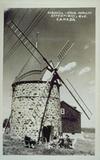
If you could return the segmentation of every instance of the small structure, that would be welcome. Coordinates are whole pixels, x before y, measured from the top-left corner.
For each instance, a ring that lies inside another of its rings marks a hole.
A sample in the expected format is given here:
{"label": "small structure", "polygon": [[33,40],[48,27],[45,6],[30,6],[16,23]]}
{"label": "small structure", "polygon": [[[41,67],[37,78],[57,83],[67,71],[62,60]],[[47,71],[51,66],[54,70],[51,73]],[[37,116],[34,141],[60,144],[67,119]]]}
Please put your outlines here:
{"label": "small structure", "polygon": [[62,132],[65,133],[65,132],[70,133],[80,133],[81,131],[81,116],[80,112],[75,109],[75,107],[73,107],[63,101],[61,101],[61,108],[62,122]]}

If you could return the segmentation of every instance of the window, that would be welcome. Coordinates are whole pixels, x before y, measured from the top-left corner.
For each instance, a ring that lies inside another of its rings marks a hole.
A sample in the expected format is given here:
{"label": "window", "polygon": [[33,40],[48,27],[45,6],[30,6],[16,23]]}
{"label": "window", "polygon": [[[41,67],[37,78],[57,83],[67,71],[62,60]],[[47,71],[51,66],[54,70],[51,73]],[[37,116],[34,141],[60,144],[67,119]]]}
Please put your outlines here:
{"label": "window", "polygon": [[65,109],[63,108],[61,108],[61,114],[65,114]]}

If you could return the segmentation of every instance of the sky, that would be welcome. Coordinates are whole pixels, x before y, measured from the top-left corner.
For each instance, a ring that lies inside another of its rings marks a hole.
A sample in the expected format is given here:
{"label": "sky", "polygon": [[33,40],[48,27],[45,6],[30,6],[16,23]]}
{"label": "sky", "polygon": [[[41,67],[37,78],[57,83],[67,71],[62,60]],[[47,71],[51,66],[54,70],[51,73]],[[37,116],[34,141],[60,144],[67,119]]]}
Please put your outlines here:
{"label": "sky", "polygon": [[[68,51],[63,59],[62,63],[60,64],[58,72],[66,84],[71,90],[75,95],[74,91],[68,83],[67,79],[72,83],[74,87],[85,102],[90,110],[92,111],[92,115],[91,120],[88,120],[80,108],[73,99],[63,85],[60,88],[60,101],[64,100],[67,103],[78,108],[76,109],[81,112],[82,122],[82,127],[95,127],[95,8],[61,8],[39,9],[34,9],[9,9],[5,12],[4,35],[4,52],[3,75],[3,110],[4,118],[9,117],[11,109],[12,89],[11,85],[25,63],[30,56],[30,54],[27,50],[22,44],[17,46],[15,51],[11,49],[12,47],[18,39],[11,31],[7,26],[7,22],[11,19],[16,23],[21,30],[25,32],[25,29],[30,26],[29,30],[26,34],[31,41],[35,44],[37,40],[37,32],[38,34],[38,48],[41,52],[48,60],[53,62],[54,66],[56,66],[59,60],[58,58],[60,51],[68,39],[73,44],[72,48]],[[32,56],[27,65],[22,73],[25,73],[30,70],[38,69],[42,69],[45,65],[45,64],[39,55],[36,53],[42,64],[40,66],[38,63]],[[39,74],[39,76],[33,75],[27,79],[32,80],[38,79],[42,76]],[[47,80],[48,75],[47,71],[42,79]],[[34,18],[34,24],[30,25]],[[88,113],[88,111],[85,107],[86,112]],[[39,17],[39,13],[41,14]]]}

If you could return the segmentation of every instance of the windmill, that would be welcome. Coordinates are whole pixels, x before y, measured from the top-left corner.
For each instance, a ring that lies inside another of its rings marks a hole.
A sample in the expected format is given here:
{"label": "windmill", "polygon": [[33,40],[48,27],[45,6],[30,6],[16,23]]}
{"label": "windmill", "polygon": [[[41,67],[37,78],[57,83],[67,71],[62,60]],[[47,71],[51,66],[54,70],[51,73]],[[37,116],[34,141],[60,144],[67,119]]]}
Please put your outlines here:
{"label": "windmill", "polygon": [[[44,122],[44,120],[46,112],[48,105],[48,104],[50,100],[51,93],[54,87],[55,84],[59,92],[60,83],[61,84],[65,86],[65,87],[76,102],[78,105],[82,110],[87,118],[90,119],[89,115],[88,114],[80,103],[78,99],[80,99],[81,103],[86,107],[87,107],[89,112],[91,113],[89,114],[92,114],[88,107],[87,106],[84,102],[82,98],[80,97],[78,93],[73,86],[69,81],[70,80],[67,80],[72,88],[73,88],[78,97],[77,99],[72,92],[66,84],[61,77],[58,72],[59,68],[60,65],[63,59],[66,54],[72,47],[74,43],[73,43],[69,41],[68,40],[60,51],[57,57],[59,62],[57,63],[56,67],[52,66],[49,61],[45,58],[38,48],[31,42],[13,21],[9,21],[7,24],[12,31],[18,38],[27,49],[30,53],[38,62],[38,63],[42,63],[42,62],[46,64],[46,68],[51,74],[51,78],[47,83],[49,87],[48,88],[48,92],[47,99],[46,99],[44,108],[42,116],[41,121],[38,132],[38,143],[40,140],[40,138]],[[19,80],[24,77],[23,76],[27,76],[27,74],[25,75],[22,76],[22,77],[18,77],[19,79],[18,80]],[[38,58],[39,55],[41,58],[41,60],[39,59]],[[34,54],[34,49],[36,52],[36,54]]]}

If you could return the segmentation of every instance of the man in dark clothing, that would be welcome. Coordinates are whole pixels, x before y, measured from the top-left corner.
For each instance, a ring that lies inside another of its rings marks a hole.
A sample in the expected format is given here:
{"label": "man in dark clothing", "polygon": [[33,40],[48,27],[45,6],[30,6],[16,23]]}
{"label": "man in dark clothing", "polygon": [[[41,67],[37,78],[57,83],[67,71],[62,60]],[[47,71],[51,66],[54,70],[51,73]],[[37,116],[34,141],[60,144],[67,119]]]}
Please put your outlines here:
{"label": "man in dark clothing", "polygon": [[49,142],[50,138],[51,130],[51,126],[44,126],[42,131],[43,141],[45,142]]}
{"label": "man in dark clothing", "polygon": [[61,148],[64,147],[64,138],[61,136],[59,139],[58,144]]}
{"label": "man in dark clothing", "polygon": [[66,135],[67,136],[65,142],[65,147],[67,148],[72,149],[72,140],[68,137],[70,136]]}

